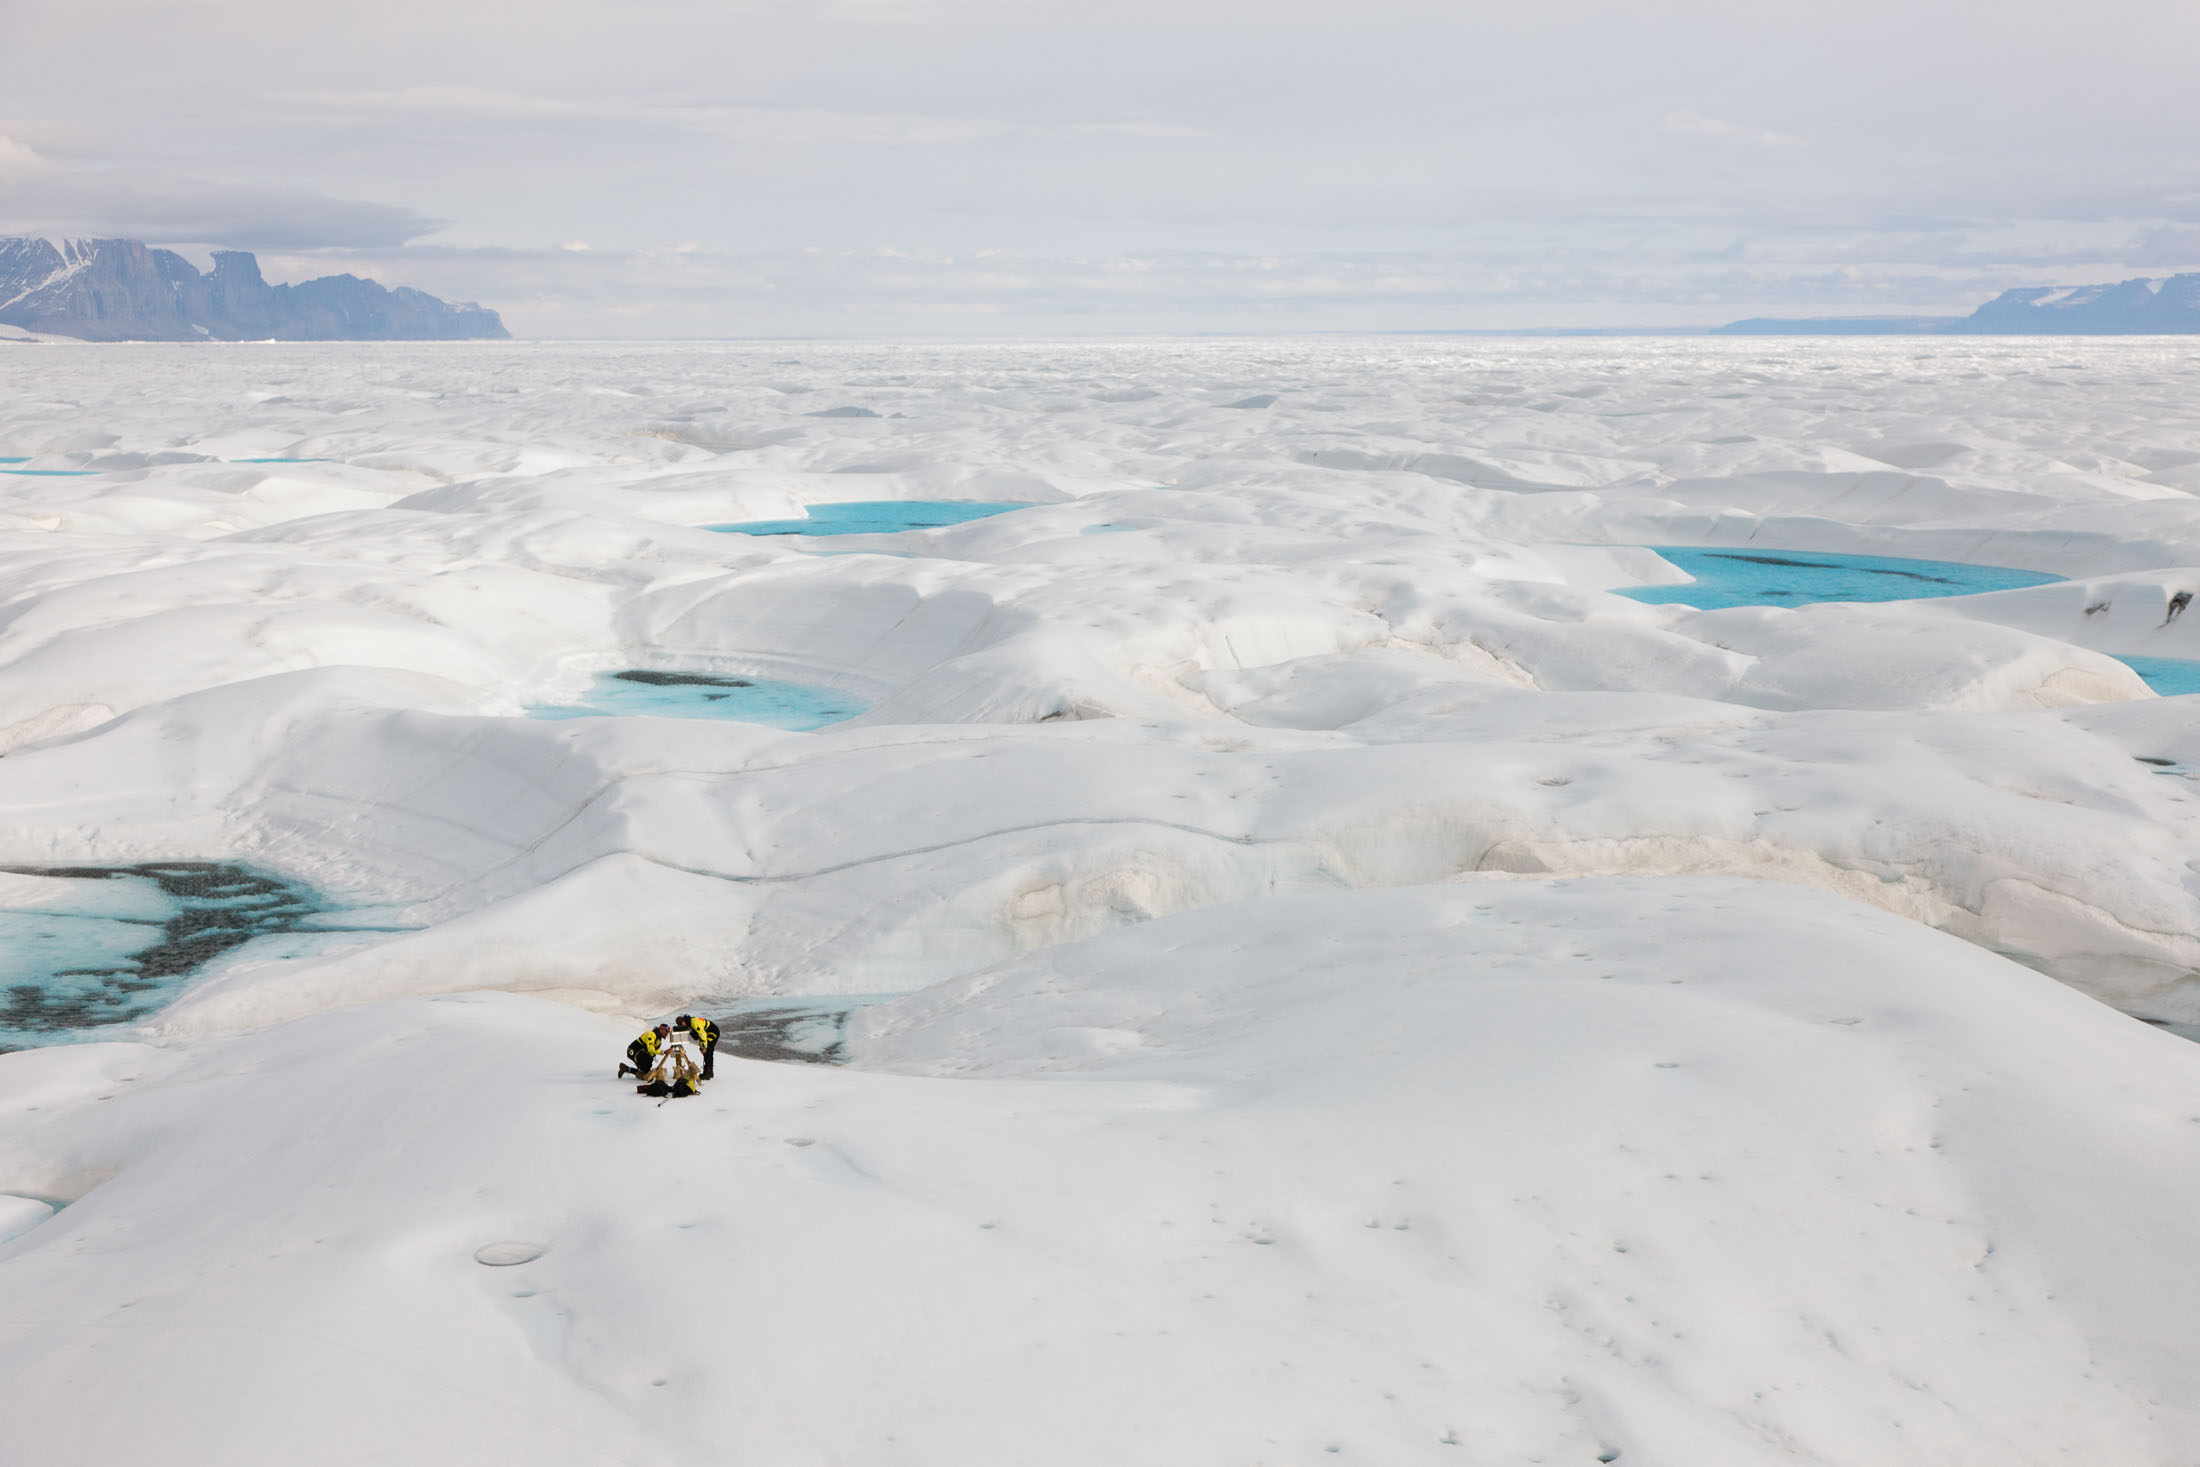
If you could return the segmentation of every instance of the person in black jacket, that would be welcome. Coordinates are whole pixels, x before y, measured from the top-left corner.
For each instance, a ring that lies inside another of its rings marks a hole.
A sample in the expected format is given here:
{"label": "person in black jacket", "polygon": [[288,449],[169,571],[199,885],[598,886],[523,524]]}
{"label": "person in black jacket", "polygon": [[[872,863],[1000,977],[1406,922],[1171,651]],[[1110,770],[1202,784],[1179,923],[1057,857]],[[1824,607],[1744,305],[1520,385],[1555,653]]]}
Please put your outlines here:
{"label": "person in black jacket", "polygon": [[637,1037],[627,1048],[627,1062],[619,1065],[618,1074],[622,1078],[630,1073],[638,1078],[647,1074],[656,1064],[661,1050],[670,1037],[672,1031],[669,1025],[659,1024]]}
{"label": "person in black jacket", "polygon": [[682,1015],[676,1019],[675,1028],[691,1035],[702,1049],[701,1078],[706,1081],[714,1077],[714,1053],[721,1034],[718,1026],[708,1019],[690,1015]]}

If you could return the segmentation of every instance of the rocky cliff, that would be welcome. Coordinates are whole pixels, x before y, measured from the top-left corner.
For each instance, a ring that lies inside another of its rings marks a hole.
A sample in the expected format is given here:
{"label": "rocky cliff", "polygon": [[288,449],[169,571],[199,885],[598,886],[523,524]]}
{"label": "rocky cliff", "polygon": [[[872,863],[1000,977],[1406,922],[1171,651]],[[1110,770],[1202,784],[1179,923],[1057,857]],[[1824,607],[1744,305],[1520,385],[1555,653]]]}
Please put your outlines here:
{"label": "rocky cliff", "polygon": [[253,255],[236,251],[216,252],[212,273],[203,274],[181,255],[126,239],[51,241],[36,238],[0,237],[0,324],[88,340],[364,340],[505,339],[510,336],[495,311],[470,303],[449,303],[406,286],[393,289],[346,273],[295,284],[268,285]]}

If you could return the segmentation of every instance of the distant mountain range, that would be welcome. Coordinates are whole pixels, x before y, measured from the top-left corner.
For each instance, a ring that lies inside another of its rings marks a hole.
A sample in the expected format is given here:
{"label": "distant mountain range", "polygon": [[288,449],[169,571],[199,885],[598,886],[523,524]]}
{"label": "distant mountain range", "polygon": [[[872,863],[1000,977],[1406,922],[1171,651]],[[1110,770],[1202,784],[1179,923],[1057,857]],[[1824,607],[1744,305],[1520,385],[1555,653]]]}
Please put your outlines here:
{"label": "distant mountain range", "polygon": [[2068,287],[2034,287],[2009,290],[1966,317],[1873,317],[1789,319],[1751,318],[1713,329],[1715,335],[2099,334],[2200,334],[2200,273],[2184,273],[2160,281],[2140,277],[2118,283]]}
{"label": "distant mountain range", "polygon": [[0,237],[0,325],[94,341],[509,339],[497,312],[471,303],[449,303],[408,287],[391,288],[346,273],[293,285],[265,283],[254,255],[239,251],[215,252],[213,272],[204,275],[180,254],[124,239],[79,239],[55,243],[35,237]]}

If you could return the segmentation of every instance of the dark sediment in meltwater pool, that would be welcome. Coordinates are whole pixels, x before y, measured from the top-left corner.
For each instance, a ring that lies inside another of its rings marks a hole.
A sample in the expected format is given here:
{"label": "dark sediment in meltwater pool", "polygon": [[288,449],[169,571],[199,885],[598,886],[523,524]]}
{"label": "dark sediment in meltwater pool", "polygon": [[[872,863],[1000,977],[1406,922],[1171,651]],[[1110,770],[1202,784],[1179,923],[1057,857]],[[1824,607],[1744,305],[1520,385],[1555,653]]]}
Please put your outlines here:
{"label": "dark sediment in meltwater pool", "polygon": [[771,679],[670,671],[632,670],[598,676],[579,702],[563,705],[542,705],[527,710],[532,718],[555,719],[632,715],[716,719],[759,724],[790,731],[810,731],[857,716],[868,707],[862,701],[824,687]]}
{"label": "dark sediment in meltwater pool", "polygon": [[898,996],[889,994],[756,997],[704,1013],[721,1027],[720,1054],[781,1063],[836,1065],[843,1061],[846,1022],[854,1010]]}
{"label": "dark sediment in meltwater pool", "polygon": [[939,528],[1033,507],[1029,502],[906,500],[808,505],[805,518],[730,523],[707,526],[714,531],[761,536],[789,535],[818,536],[894,533],[918,529]]}
{"label": "dark sediment in meltwater pool", "polygon": [[181,861],[103,866],[0,866],[0,1050],[54,1043],[92,1030],[140,1020],[172,999],[211,962],[258,941],[308,933],[353,931],[315,923],[330,907],[302,886],[232,863]]}
{"label": "dark sediment in meltwater pool", "polygon": [[1629,588],[1618,593],[1649,604],[1680,604],[1704,610],[1753,605],[1794,606],[1826,602],[1876,602],[1967,595],[2047,584],[2062,577],[2012,568],[1952,562],[1820,552],[1729,547],[1657,547],[1655,552],[1696,579],[1688,584]]}

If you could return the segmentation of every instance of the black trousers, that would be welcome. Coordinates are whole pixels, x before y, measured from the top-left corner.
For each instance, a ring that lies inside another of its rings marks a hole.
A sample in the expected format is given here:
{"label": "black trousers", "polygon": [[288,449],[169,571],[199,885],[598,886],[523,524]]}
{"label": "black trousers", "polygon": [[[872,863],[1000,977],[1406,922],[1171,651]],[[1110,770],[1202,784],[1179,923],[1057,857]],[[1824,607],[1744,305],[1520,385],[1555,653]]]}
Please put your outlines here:
{"label": "black trousers", "polygon": [[702,1046],[702,1060],[701,1079],[708,1080],[714,1077],[714,1059],[717,1040],[712,1040]]}

